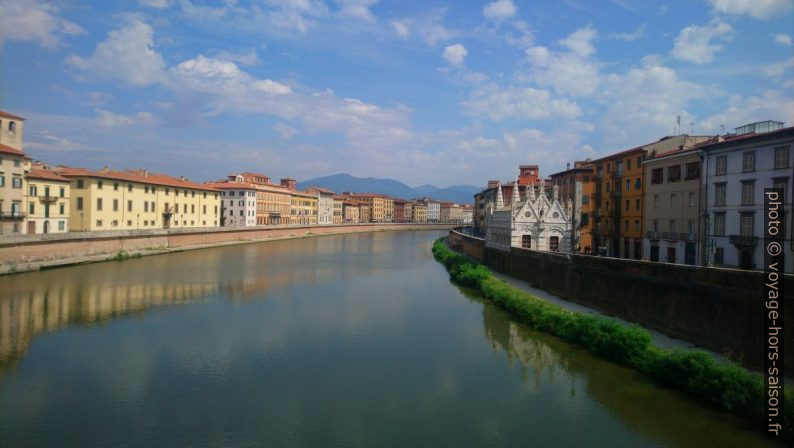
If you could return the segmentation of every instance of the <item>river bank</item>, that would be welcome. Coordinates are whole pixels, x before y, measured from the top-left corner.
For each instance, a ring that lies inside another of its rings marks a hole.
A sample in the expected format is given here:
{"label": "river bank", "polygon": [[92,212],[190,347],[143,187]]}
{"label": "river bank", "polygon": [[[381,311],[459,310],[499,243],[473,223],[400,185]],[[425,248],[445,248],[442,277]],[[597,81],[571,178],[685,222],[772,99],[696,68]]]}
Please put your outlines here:
{"label": "river bank", "polygon": [[375,223],[371,224],[357,224],[260,227],[251,228],[171,229],[132,231],[88,232],[44,235],[36,235],[0,238],[0,275],[19,273],[82,264],[223,246],[327,235],[366,232],[423,230],[443,230],[451,228],[452,224]]}
{"label": "river bank", "polygon": [[[435,258],[446,267],[455,282],[478,291],[487,299],[506,310],[522,322],[537,330],[554,335],[585,348],[602,358],[634,369],[664,386],[679,390],[723,410],[743,417],[761,426],[766,418],[764,386],[761,375],[749,372],[732,363],[719,363],[710,354],[695,350],[665,350],[652,344],[650,333],[638,326],[625,326],[613,319],[570,311],[532,296],[493,276],[487,268],[448,248],[440,238],[432,247]],[[790,443],[794,437],[794,432],[790,428],[793,412],[794,394],[786,393],[782,400],[789,406],[784,406],[784,438]]]}

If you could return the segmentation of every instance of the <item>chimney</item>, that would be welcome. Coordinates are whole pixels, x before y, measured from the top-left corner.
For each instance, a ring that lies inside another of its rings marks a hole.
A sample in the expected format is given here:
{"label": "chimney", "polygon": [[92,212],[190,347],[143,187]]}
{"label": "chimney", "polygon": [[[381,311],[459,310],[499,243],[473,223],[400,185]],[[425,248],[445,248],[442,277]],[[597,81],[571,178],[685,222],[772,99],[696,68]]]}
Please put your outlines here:
{"label": "chimney", "polygon": [[567,162],[566,165],[566,170],[569,170],[570,168],[570,162]]}
{"label": "chimney", "polygon": [[292,191],[296,191],[296,180],[291,178],[282,178],[280,182],[281,186],[286,188]]}
{"label": "chimney", "polygon": [[180,181],[185,182],[188,180],[183,176],[180,176],[179,179]]}

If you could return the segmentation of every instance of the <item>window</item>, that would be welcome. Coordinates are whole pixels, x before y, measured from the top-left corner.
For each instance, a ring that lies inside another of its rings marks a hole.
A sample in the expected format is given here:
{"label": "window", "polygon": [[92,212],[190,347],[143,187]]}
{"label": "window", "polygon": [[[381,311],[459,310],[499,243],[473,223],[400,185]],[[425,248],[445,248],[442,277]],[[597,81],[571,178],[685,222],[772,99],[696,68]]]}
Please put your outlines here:
{"label": "window", "polygon": [[103,189],[103,181],[99,180],[101,181],[97,181],[97,188],[99,189]]}
{"label": "window", "polygon": [[118,191],[119,187],[119,183],[118,182],[114,182],[113,186],[113,190],[116,191]]}
{"label": "window", "polygon": [[632,161],[630,158],[626,160],[626,170],[631,170],[632,162]]}
{"label": "window", "polygon": [[661,168],[656,168],[652,170],[651,183],[652,184],[661,184],[663,181],[663,169]]}
{"label": "window", "polygon": [[685,180],[694,180],[699,179],[700,164],[701,163],[697,162],[686,163],[685,168],[686,171],[685,176]]}
{"label": "window", "polygon": [[[0,187],[4,187],[5,185],[5,175],[4,177],[1,173],[0,176]],[[1,159],[0,161],[1,163]]]}
{"label": "window", "polygon": [[715,191],[714,206],[724,206],[726,198],[726,183],[719,183],[715,185]]}
{"label": "window", "polygon": [[635,180],[635,184],[634,188],[637,190],[641,189],[641,180],[642,179],[638,178]]}
{"label": "window", "polygon": [[144,193],[149,193],[149,187],[150,186],[146,185],[144,191],[146,192]]}
{"label": "window", "polygon": [[113,212],[118,211],[119,205],[118,199],[113,199]]}
{"label": "window", "polygon": [[660,195],[656,194],[653,197],[653,206],[654,208],[658,208],[659,196]]}
{"label": "window", "polygon": [[625,220],[624,225],[624,230],[627,231],[629,230],[629,220]]}
{"label": "window", "polygon": [[64,198],[65,196],[65,189],[64,187],[60,187],[59,192],[59,196],[60,198]]}
{"label": "window", "polygon": [[754,181],[742,181],[742,188],[741,205],[752,205],[754,202]]}
{"label": "window", "polygon": [[203,205],[203,209],[202,213],[205,214],[207,213],[206,205]]}
{"label": "window", "polygon": [[153,212],[157,211],[156,210],[155,203],[156,202],[152,201],[150,203],[150,210]]}
{"label": "window", "polygon": [[743,153],[742,172],[750,172],[755,171],[755,151],[748,151]]}
{"label": "window", "polygon": [[97,210],[100,211],[102,210],[103,206],[103,202],[102,198],[97,198]]}
{"label": "window", "polygon": [[30,185],[29,188],[29,196],[37,196],[37,187],[33,185]]}
{"label": "window", "polygon": [[65,204],[61,203],[60,205],[59,203],[59,211],[60,215],[64,215],[65,213]]}
{"label": "window", "polygon": [[20,167],[21,164],[21,160],[19,159],[15,159],[14,162],[14,167]]}
{"label": "window", "polygon": [[773,183],[773,188],[780,189],[783,191],[783,198],[788,198],[787,193],[787,188],[788,178],[774,178],[772,179]]}
{"label": "window", "polygon": [[133,188],[133,185],[132,184],[128,184],[127,186],[127,190],[128,192],[132,192]]}
{"label": "window", "polygon": [[695,194],[694,192],[690,192],[688,196],[688,206],[690,207],[694,207],[695,205]]}
{"label": "window", "polygon": [[127,210],[128,212],[132,212],[133,205],[132,200],[128,200],[127,203]]}
{"label": "window", "polygon": [[715,248],[715,253],[714,260],[715,264],[723,264],[724,262],[724,249],[720,247],[716,247],[718,248]]}
{"label": "window", "polygon": [[80,180],[77,180],[76,184],[76,188],[80,189],[84,188],[84,182],[81,178]]}
{"label": "window", "polygon": [[127,227],[132,227],[132,222],[131,220],[127,220]]}
{"label": "window", "polygon": [[659,224],[657,219],[654,219],[652,222],[653,233],[654,232],[658,232]]}
{"label": "window", "polygon": [[33,202],[29,203],[29,212],[30,214],[34,214],[35,212],[35,203],[31,203]]}
{"label": "window", "polygon": [[83,198],[78,196],[76,204],[76,209],[80,211],[84,210],[83,209]]}
{"label": "window", "polygon": [[752,236],[754,228],[754,215],[750,213],[742,213],[740,220],[740,236]]}
{"label": "window", "polygon": [[531,248],[531,235],[522,235],[521,246],[522,248],[526,248],[527,249]]}
{"label": "window", "polygon": [[629,211],[630,207],[630,200],[626,199],[628,200],[625,200],[625,211]]}
{"label": "window", "polygon": [[8,130],[9,134],[13,135],[15,132],[16,128],[16,124],[14,121],[10,121],[8,125]]}
{"label": "window", "polygon": [[641,208],[641,201],[640,199],[636,199],[635,202],[635,208],[638,212]]}
{"label": "window", "polygon": [[22,178],[18,176],[14,176],[12,179],[12,188],[21,189],[22,187],[23,181],[22,183]]}
{"label": "window", "polygon": [[636,166],[639,168],[641,165],[642,160],[642,156],[638,156],[636,160]]}
{"label": "window", "polygon": [[631,182],[628,178],[626,181],[626,186],[625,191],[630,191],[631,186]]}
{"label": "window", "polygon": [[149,210],[148,204],[149,205],[148,201],[144,201],[144,212],[148,212]]}
{"label": "window", "polygon": [[549,240],[549,250],[554,252],[558,252],[559,250],[559,237],[557,236],[551,236]]}
{"label": "window", "polygon": [[581,203],[584,205],[590,204],[589,203],[589,196],[587,195],[583,195],[581,199]]}
{"label": "window", "polygon": [[118,227],[118,220],[112,220],[111,225],[114,227]]}
{"label": "window", "polygon": [[191,213],[195,213],[195,204],[191,204]]}
{"label": "window", "polygon": [[789,149],[788,145],[783,147],[776,147],[774,151],[774,169],[788,168],[788,155]]}
{"label": "window", "polygon": [[672,208],[676,208],[677,206],[677,194],[675,193],[671,193],[670,196],[670,207]]}
{"label": "window", "polygon": [[589,214],[585,213],[582,213],[580,219],[580,225],[583,227],[585,227],[589,225]]}
{"label": "window", "polygon": [[98,227],[102,227],[103,225],[103,221],[101,220],[97,220],[96,222],[96,226]]}
{"label": "window", "polygon": [[640,222],[639,220],[635,220],[635,232],[640,232],[641,228],[640,226]]}
{"label": "window", "polygon": [[676,220],[672,219],[670,220],[669,221],[669,232],[673,233],[676,232]]}
{"label": "window", "polygon": [[676,165],[674,166],[669,166],[667,169],[667,182],[677,182],[681,180],[681,165]]}
{"label": "window", "polygon": [[64,231],[65,229],[65,221],[59,221],[58,224],[58,230],[60,231]]}
{"label": "window", "polygon": [[610,183],[606,183],[606,192],[609,193],[610,191]]}
{"label": "window", "polygon": [[727,172],[727,155],[721,155],[716,157],[715,175],[725,175]]}

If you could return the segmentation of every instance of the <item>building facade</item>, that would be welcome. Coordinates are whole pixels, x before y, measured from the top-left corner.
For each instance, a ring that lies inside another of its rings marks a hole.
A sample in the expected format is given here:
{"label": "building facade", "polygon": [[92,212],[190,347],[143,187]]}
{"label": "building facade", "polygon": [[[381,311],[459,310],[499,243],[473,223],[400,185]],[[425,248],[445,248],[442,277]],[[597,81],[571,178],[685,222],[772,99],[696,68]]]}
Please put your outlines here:
{"label": "building facade", "polygon": [[54,170],[60,175],[70,180],[70,191],[69,231],[90,231],[201,227],[216,227],[220,225],[220,192],[211,186],[195,183],[183,178],[175,178],[162,174],[152,173],[142,169],[138,170],[114,171],[105,168],[95,171],[83,168],[59,167]]}
{"label": "building facade", "polygon": [[24,222],[26,214],[25,206],[26,182],[26,174],[31,170],[31,163],[23,151],[23,130],[24,118],[6,112],[0,111],[0,234],[20,234],[25,232]]}
{"label": "building facade", "polygon": [[311,187],[307,189],[308,193],[317,195],[317,205],[318,209],[317,214],[317,224],[332,224],[334,221],[334,192],[323,188],[315,187]]}
{"label": "building facade", "polygon": [[422,223],[426,223],[428,220],[428,209],[426,204],[420,202],[412,201],[411,205],[413,222]]}
{"label": "building facade", "polygon": [[[782,215],[785,221],[786,238],[783,250],[786,272],[794,272],[792,233],[794,229],[792,199],[792,179],[794,175],[791,150],[794,145],[794,127],[782,128],[781,122],[762,122],[736,128],[737,134],[699,147],[704,153],[704,173],[701,188],[704,194],[701,202],[707,218],[704,224],[704,252],[707,265],[734,267],[745,269],[762,269],[764,265],[764,188],[780,188],[784,190],[784,201]],[[773,129],[768,132],[757,132],[758,128],[762,130]]]}
{"label": "building facade", "polygon": [[544,188],[530,185],[526,190],[526,196],[522,198],[518,189],[514,189],[509,203],[505,204],[499,193],[495,206],[488,206],[485,230],[486,246],[507,252],[512,247],[558,252],[570,252],[570,243],[571,225],[570,214],[572,210],[570,202],[564,206],[559,199],[557,188],[553,188],[552,198],[548,197]]}
{"label": "building facade", "polygon": [[207,184],[220,191],[221,214],[220,225],[224,227],[252,227],[258,225],[257,208],[257,198],[258,190],[254,184],[244,182],[232,181],[224,181]]}
{"label": "building facade", "polygon": [[359,217],[360,211],[360,203],[350,200],[344,200],[343,205],[343,215],[345,223],[360,223]]}
{"label": "building facade", "polygon": [[27,207],[27,213],[25,229],[25,234],[50,233],[64,233],[69,231],[70,195],[70,181],[44,166],[35,165],[27,175],[27,195],[26,199]]}
{"label": "building facade", "polygon": [[295,225],[314,225],[318,223],[318,196],[307,192],[293,191],[291,193],[291,219],[290,224]]}
{"label": "building facade", "polygon": [[590,198],[585,196],[584,189],[585,179],[588,183],[593,174],[594,167],[589,160],[584,161],[576,161],[573,168],[569,167],[564,171],[550,175],[552,185],[557,187],[561,201],[565,202],[570,201],[573,205],[571,217],[572,223],[571,247],[573,252],[584,252],[586,247],[590,247],[591,241],[589,237],[583,243],[582,238],[582,232],[583,228],[588,228],[589,222],[589,216],[584,217],[583,206],[585,202],[589,203]]}
{"label": "building facade", "polygon": [[333,224],[342,224],[344,220],[343,213],[344,215],[344,197],[337,195],[333,195],[333,218],[332,220]]}
{"label": "building facade", "polygon": [[699,264],[700,216],[701,153],[697,148],[663,154],[644,160],[644,174],[646,182],[644,201],[645,208],[644,219],[645,236],[643,253],[649,261],[694,265]]}

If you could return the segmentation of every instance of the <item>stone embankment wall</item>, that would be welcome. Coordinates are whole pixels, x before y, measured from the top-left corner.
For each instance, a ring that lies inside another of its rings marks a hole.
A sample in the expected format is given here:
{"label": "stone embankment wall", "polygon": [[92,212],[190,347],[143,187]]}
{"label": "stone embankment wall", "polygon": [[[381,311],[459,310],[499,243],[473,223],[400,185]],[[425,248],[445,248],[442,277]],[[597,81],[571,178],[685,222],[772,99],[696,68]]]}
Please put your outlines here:
{"label": "stone embankment wall", "polygon": [[311,226],[302,227],[290,226],[230,229],[218,228],[196,229],[170,229],[73,233],[0,237],[0,274],[29,271],[48,267],[103,260],[123,252],[127,255],[141,254],[145,255],[197,248],[277,239],[360,232],[414,230],[445,230],[451,228],[451,224],[393,224],[354,224]]}
{"label": "stone embankment wall", "polygon": [[[689,266],[582,255],[573,255],[514,248],[508,253],[484,247],[484,241],[452,230],[450,234],[450,246],[471,256],[491,268],[528,282],[531,286],[551,292],[564,298],[710,349],[755,369],[763,368],[766,343],[764,288],[765,277],[763,272]],[[779,302],[784,309],[784,344],[787,376],[794,376],[794,276],[786,275],[781,278],[787,295]]]}

